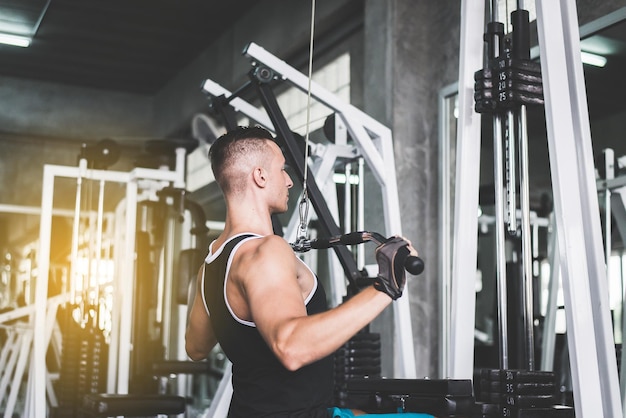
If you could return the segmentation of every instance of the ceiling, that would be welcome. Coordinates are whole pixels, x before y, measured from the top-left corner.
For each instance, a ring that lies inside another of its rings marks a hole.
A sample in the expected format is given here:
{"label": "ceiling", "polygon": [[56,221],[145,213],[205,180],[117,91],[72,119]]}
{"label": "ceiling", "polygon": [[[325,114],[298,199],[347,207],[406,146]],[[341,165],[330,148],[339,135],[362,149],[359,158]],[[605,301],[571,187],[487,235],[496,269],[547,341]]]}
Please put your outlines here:
{"label": "ceiling", "polygon": [[0,0],[0,30],[19,35],[32,36],[32,43],[28,48],[0,45],[0,75],[116,91],[152,95],[202,52],[215,39],[238,19],[246,9],[258,2],[251,0],[153,0]]}

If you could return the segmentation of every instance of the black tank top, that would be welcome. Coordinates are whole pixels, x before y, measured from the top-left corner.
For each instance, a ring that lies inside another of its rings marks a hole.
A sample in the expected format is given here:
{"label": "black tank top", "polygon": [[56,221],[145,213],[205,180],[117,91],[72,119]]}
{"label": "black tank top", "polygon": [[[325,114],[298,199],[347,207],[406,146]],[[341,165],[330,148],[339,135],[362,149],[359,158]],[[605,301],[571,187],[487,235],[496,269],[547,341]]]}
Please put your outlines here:
{"label": "black tank top", "polygon": [[[286,369],[275,356],[261,336],[254,323],[236,318],[225,300],[225,281],[230,265],[231,260],[237,248],[246,240],[260,237],[252,234],[244,234],[233,237],[214,252],[210,251],[206,261],[203,282],[203,298],[208,311],[215,334],[222,349],[233,365],[232,372],[233,394],[229,411],[229,418],[285,417],[320,418],[329,416],[326,409],[332,405],[333,372],[332,357],[327,357],[293,372]],[[323,288],[314,275],[316,285],[305,302],[308,315],[327,310],[326,296]]]}

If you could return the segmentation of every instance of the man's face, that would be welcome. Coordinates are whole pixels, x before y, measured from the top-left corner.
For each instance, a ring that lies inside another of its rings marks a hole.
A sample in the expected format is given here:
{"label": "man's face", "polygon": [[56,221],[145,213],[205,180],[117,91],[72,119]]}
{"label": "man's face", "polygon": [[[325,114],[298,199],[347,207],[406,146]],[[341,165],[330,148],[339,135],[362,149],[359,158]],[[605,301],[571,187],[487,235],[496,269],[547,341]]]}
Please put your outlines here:
{"label": "man's face", "polygon": [[285,163],[285,159],[279,147],[274,142],[270,142],[270,147],[272,151],[272,156],[268,170],[269,170],[269,184],[271,196],[270,199],[270,209],[272,213],[281,213],[286,212],[288,208],[289,190],[293,185],[291,178],[286,170]]}

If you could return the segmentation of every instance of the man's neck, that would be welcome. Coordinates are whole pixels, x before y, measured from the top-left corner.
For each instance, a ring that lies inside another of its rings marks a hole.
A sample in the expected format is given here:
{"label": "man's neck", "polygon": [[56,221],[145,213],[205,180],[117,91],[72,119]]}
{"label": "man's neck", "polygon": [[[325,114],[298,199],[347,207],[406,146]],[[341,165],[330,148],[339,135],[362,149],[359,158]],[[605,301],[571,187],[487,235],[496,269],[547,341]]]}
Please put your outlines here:
{"label": "man's neck", "polygon": [[273,234],[273,228],[271,216],[267,211],[263,211],[255,210],[254,207],[237,206],[235,207],[227,208],[226,218],[224,230],[224,236],[229,237],[240,233],[247,232],[253,233],[265,236]]}

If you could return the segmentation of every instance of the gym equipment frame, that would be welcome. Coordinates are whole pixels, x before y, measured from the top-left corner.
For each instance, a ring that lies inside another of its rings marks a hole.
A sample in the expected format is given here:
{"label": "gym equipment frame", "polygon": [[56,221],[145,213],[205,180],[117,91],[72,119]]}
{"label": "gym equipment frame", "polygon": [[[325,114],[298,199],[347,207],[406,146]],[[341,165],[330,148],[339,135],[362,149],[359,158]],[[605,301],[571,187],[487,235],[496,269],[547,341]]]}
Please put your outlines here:
{"label": "gym equipment frame", "polygon": [[[580,50],[580,40],[575,0],[537,0],[536,5],[550,163],[554,196],[555,220],[559,266],[562,274],[576,416],[594,416],[615,417],[622,416],[615,352],[610,315],[606,277],[588,112]],[[480,144],[480,116],[473,111],[474,71],[482,67],[484,18],[485,4],[483,0],[464,0],[462,4],[461,45],[459,80],[459,124],[457,140],[457,163],[452,302],[450,374],[457,378],[472,378],[474,314],[474,275],[466,273],[476,271],[477,219],[475,212],[467,208],[478,207]]]}
{"label": "gym equipment frame", "polygon": [[141,190],[172,184],[175,188],[184,188],[186,148],[176,148],[175,170],[136,168],[128,172],[88,169],[86,159],[80,159],[78,167],[51,165],[44,165],[39,243],[37,259],[38,276],[36,281],[34,313],[31,323],[34,332],[31,365],[28,381],[27,399],[25,407],[33,416],[46,417],[46,352],[51,323],[46,321],[46,315],[50,315],[47,308],[48,274],[50,263],[51,230],[53,210],[54,182],[56,178],[76,178],[79,192],[81,179],[98,180],[102,182],[122,183],[126,185],[125,199],[118,206],[117,215],[124,215],[124,225],[120,227],[120,246],[116,253],[120,258],[116,260],[116,299],[120,302],[115,304],[112,314],[112,327],[109,359],[107,392],[111,393],[128,394],[131,336],[131,321],[119,319],[132,317],[133,290],[133,281],[128,279],[135,276],[135,263],[134,259],[138,195]]}

